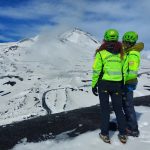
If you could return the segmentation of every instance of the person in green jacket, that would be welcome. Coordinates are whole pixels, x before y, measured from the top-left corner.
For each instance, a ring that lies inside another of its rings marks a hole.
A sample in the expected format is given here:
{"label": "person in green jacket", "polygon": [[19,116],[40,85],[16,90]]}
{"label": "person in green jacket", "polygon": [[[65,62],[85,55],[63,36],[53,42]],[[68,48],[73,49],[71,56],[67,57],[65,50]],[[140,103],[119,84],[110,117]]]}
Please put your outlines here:
{"label": "person in green jacket", "polygon": [[131,136],[138,137],[139,135],[138,125],[135,111],[133,103],[133,92],[136,88],[137,84],[137,78],[140,62],[140,51],[144,48],[144,44],[141,42],[136,44],[136,43],[138,39],[138,35],[137,33],[133,31],[129,31],[124,34],[122,39],[123,47],[124,51],[126,55],[126,61],[125,61],[123,69],[124,73],[124,81],[125,85],[124,87],[123,104],[123,108],[125,115],[127,123],[127,134]]}
{"label": "person in green jacket", "polygon": [[126,143],[127,139],[126,132],[126,123],[124,114],[122,108],[122,78],[123,80],[122,72],[122,68],[124,60],[124,56],[122,48],[122,43],[118,42],[119,34],[117,30],[113,29],[110,29],[105,32],[104,37],[104,42],[96,52],[94,61],[93,66],[92,87],[92,91],[95,96],[99,95],[101,112],[101,132],[99,135],[102,140],[107,143],[110,143],[109,132],[109,121],[110,117],[109,100],[109,96],[111,97],[113,108],[115,112],[117,120],[119,131],[118,137],[121,142]]}

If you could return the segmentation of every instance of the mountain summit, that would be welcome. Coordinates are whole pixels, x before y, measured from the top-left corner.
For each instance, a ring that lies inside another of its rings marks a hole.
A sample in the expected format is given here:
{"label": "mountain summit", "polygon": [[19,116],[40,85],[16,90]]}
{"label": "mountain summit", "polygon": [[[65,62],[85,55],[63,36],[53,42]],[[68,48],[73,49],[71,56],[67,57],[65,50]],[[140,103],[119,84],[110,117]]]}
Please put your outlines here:
{"label": "mountain summit", "polygon": [[95,43],[98,44],[99,44],[99,41],[93,36],[89,33],[88,32],[84,32],[84,31],[78,28],[73,28],[75,29],[66,32],[60,35],[60,39],[62,42],[69,41],[73,42],[74,43],[84,43],[86,42],[91,44],[93,41],[94,45]]}

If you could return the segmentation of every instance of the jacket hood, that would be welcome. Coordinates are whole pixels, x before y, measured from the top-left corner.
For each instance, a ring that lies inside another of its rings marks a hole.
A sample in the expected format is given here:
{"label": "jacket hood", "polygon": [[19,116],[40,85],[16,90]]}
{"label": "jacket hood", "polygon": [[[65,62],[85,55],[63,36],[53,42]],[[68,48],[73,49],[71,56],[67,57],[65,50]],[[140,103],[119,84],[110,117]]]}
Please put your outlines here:
{"label": "jacket hood", "polygon": [[134,51],[136,51],[141,52],[144,48],[144,43],[142,42],[138,42],[140,43],[137,43],[133,46],[130,48],[125,50],[125,52]]}

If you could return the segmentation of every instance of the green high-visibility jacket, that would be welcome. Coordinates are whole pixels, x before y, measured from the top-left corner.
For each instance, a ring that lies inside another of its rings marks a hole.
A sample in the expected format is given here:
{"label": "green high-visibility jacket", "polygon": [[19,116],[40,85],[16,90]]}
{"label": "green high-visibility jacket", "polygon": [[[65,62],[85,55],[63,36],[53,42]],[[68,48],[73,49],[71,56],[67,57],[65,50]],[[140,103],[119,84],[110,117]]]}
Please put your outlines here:
{"label": "green high-visibility jacket", "polygon": [[99,79],[100,77],[102,80],[115,81],[121,81],[123,79],[122,72],[122,68],[124,61],[125,60],[121,60],[120,55],[121,54],[113,54],[106,50],[101,50],[103,51],[97,52],[97,53],[94,60],[93,67],[92,66],[93,70],[92,83],[92,87],[95,87],[96,86]]}
{"label": "green high-visibility jacket", "polygon": [[124,80],[125,84],[137,83],[135,82],[137,82],[137,78],[140,62],[140,52],[144,47],[144,45],[141,41],[140,43],[138,43],[134,46],[129,49],[125,50],[126,54],[126,58],[123,68]]}

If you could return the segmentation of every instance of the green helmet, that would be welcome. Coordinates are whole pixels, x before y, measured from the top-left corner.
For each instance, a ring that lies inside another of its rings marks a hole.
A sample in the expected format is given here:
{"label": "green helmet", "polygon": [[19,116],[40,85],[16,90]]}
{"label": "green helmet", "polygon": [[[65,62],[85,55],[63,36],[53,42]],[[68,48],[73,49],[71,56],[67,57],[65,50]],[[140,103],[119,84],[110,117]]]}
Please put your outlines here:
{"label": "green helmet", "polygon": [[125,42],[136,43],[136,42],[138,39],[138,34],[137,33],[133,31],[128,31],[130,32],[126,32],[123,36],[122,40]]}
{"label": "green helmet", "polygon": [[104,35],[104,40],[107,41],[118,41],[119,35],[118,31],[114,29],[109,29],[108,31],[107,29]]}

